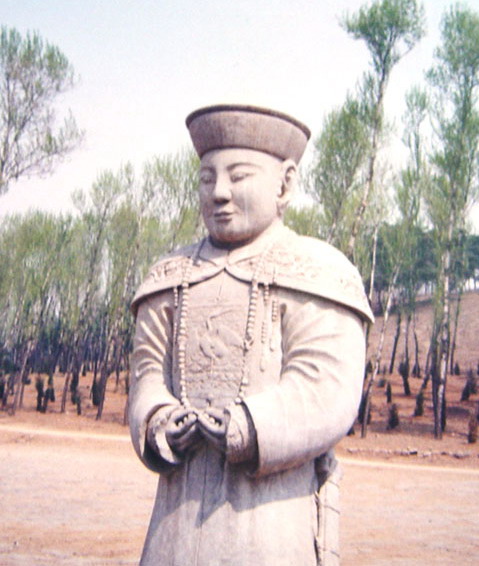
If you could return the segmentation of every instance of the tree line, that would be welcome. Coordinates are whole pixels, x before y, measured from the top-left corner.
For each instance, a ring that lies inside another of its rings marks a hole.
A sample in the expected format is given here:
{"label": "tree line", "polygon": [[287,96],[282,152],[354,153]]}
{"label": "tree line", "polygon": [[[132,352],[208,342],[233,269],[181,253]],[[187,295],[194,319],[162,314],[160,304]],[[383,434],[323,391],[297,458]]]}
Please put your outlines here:
{"label": "tree line", "polygon": [[151,264],[162,254],[198,236],[201,230],[196,199],[197,158],[191,153],[181,152],[175,156],[159,157],[146,164],[141,175],[136,177],[129,164],[116,173],[108,172],[101,174],[88,193],[78,192],[74,195],[77,213],[60,216],[39,212],[7,217],[0,231],[0,306],[3,318],[0,328],[0,370],[3,374],[3,404],[13,394],[13,412],[22,404],[23,390],[32,371],[48,375],[47,391],[54,390],[54,375],[57,368],[66,375],[61,401],[63,411],[69,395],[73,403],[81,404],[77,389],[81,372],[90,369],[93,373],[92,392],[94,404],[98,406],[98,419],[102,414],[105,388],[110,375],[115,374],[118,381],[121,370],[127,369],[132,336],[132,322],[129,306],[135,290]]}
{"label": "tree line", "polygon": [[[388,86],[397,65],[406,65],[409,54],[424,35],[424,10],[416,0],[377,0],[342,18],[341,25],[354,40],[364,42],[370,55],[369,67],[342,104],[329,113],[314,141],[314,155],[301,174],[307,203],[287,211],[286,222],[300,233],[321,237],[346,253],[358,266],[375,310],[383,315],[380,339],[375,351],[369,351],[369,370],[364,388],[363,409],[368,410],[371,390],[380,371],[386,325],[394,308],[413,332],[416,296],[427,289],[434,299],[434,318],[425,371],[433,390],[435,436],[440,438],[444,429],[447,377],[453,365],[461,296],[469,282],[477,279],[479,242],[468,224],[468,213],[479,194],[479,113],[477,100],[479,81],[479,15],[465,6],[454,5],[442,16],[441,39],[422,84],[413,86],[406,96],[406,111],[400,124],[406,157],[400,165],[391,157],[390,142],[395,130],[384,109]],[[129,165],[100,175],[89,191],[74,194],[75,212],[61,217],[39,212],[5,218],[0,231],[0,307],[3,315],[0,330],[0,394],[14,412],[22,403],[23,390],[33,371],[48,375],[46,387],[38,383],[40,409],[55,395],[54,375],[57,368],[66,375],[60,398],[63,410],[69,398],[82,411],[78,387],[80,372],[93,371],[91,393],[101,419],[107,379],[127,369],[132,337],[132,321],[127,308],[138,284],[155,258],[203,234],[196,198],[198,161],[191,152],[184,150],[172,155],[154,157],[139,174]],[[417,351],[403,362],[412,367],[418,363]],[[363,419],[363,435],[368,421]]]}

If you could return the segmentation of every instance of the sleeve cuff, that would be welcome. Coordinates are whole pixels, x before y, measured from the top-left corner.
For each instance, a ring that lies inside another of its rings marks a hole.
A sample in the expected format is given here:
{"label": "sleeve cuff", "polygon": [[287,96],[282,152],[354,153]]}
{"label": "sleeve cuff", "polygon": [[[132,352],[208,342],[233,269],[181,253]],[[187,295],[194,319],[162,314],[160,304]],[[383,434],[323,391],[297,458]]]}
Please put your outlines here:
{"label": "sleeve cuff", "polygon": [[174,406],[164,406],[157,410],[148,421],[146,437],[146,444],[145,451],[149,449],[159,456],[166,463],[172,465],[177,465],[183,462],[183,459],[171,449],[166,439],[165,430],[170,415],[175,408]]}
{"label": "sleeve cuff", "polygon": [[226,456],[229,463],[236,464],[247,462],[256,462],[258,453],[255,429],[251,418],[245,405],[235,405],[227,409],[230,417],[226,438]]}

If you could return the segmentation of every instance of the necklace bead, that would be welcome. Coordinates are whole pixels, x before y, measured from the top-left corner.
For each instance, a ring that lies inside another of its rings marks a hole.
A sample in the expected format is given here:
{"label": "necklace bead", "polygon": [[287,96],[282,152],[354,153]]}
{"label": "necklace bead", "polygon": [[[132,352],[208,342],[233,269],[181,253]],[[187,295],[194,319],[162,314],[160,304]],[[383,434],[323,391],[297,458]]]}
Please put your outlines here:
{"label": "necklace bead", "polygon": [[[198,258],[205,240],[201,240],[185,265],[182,278],[180,299],[178,299],[178,288],[174,288],[174,295],[175,307],[179,306],[179,320],[177,326],[176,341],[180,389],[180,402],[186,408],[191,406],[187,393],[186,364],[186,350],[189,301],[189,290],[193,266],[199,262]],[[250,292],[250,296],[246,320],[245,336],[243,342],[243,355],[240,381],[235,399],[235,404],[241,404],[244,398],[246,389],[249,383],[247,365],[247,354],[254,342],[254,338],[259,290],[259,277],[264,270],[266,258],[274,242],[270,242],[264,249],[259,258],[253,273]],[[264,282],[264,294],[263,299],[266,306],[269,300],[269,284]],[[265,341],[266,328],[263,323],[261,333],[261,342]]]}

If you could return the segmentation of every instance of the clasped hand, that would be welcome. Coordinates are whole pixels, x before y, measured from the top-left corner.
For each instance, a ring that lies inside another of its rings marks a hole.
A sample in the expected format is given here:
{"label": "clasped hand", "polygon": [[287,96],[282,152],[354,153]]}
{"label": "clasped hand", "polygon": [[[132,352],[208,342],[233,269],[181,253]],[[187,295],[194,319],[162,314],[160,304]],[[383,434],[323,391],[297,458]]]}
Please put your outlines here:
{"label": "clasped hand", "polygon": [[186,408],[182,407],[174,410],[171,414],[167,423],[165,433],[167,442],[174,451],[180,454],[185,453],[196,445],[203,439],[221,451],[225,451],[226,447],[226,434],[229,421],[229,416],[224,410],[211,407],[201,411],[191,408]]}

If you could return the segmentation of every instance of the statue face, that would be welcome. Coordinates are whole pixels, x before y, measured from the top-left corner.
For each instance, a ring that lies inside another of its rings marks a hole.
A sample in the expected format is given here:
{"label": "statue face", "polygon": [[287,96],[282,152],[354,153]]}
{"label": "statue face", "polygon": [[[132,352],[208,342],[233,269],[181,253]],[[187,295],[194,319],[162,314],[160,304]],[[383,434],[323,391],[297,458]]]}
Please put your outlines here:
{"label": "statue face", "polygon": [[201,160],[199,197],[201,210],[206,226],[213,240],[223,244],[238,244],[251,242],[275,222],[280,220],[281,201],[284,197],[284,162],[272,156],[254,150],[234,148],[209,151]]}

